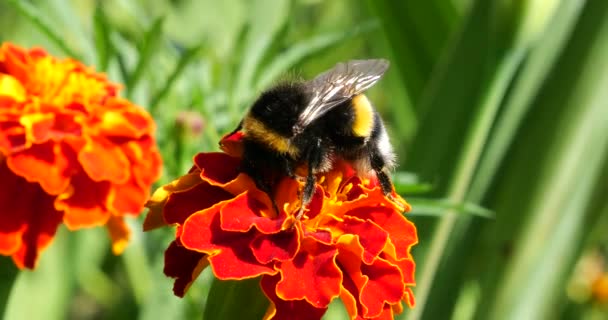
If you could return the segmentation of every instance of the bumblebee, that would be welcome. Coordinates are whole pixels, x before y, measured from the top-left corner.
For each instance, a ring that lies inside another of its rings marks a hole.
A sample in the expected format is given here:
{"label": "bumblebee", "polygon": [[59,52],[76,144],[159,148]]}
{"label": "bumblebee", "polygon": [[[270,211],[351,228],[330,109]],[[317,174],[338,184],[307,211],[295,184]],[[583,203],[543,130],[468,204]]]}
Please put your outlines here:
{"label": "bumblebee", "polygon": [[240,170],[249,175],[255,182],[258,188],[270,196],[276,213],[279,212],[272,195],[273,188],[278,179],[286,176],[297,178],[295,174],[296,168],[305,167],[307,172],[303,189],[301,193],[301,207],[297,216],[298,220],[313,197],[316,181],[315,174],[329,171],[337,160],[343,160],[352,165],[359,176],[365,177],[375,173],[384,195],[391,197],[392,185],[389,174],[395,163],[395,156],[382,120],[379,115],[363,92],[372,86],[381,78],[388,68],[389,61],[381,59],[353,60],[338,64],[309,81],[286,82],[278,85],[262,93],[236,128],[229,136],[241,130],[243,137],[243,158]]}

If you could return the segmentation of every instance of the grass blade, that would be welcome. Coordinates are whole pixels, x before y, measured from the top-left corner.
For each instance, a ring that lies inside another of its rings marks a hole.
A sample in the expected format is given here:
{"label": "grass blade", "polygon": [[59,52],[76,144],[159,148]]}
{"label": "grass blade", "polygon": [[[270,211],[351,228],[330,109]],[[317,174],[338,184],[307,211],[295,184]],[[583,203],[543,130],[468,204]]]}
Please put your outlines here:
{"label": "grass blade", "polygon": [[167,94],[173,86],[186,67],[195,59],[202,48],[204,44],[202,44],[195,47],[187,49],[184,52],[180,57],[177,64],[165,83],[162,88],[152,95],[152,97],[149,109],[151,114],[156,115],[158,106],[160,102]]}
{"label": "grass blade", "polygon": [[368,21],[353,29],[325,34],[317,35],[311,38],[303,40],[293,45],[285,52],[277,56],[270,65],[266,67],[257,82],[254,90],[262,90],[268,87],[278,78],[303,60],[307,58],[334,46],[342,43],[357,36],[377,28],[377,22]]}
{"label": "grass blade", "polygon": [[163,23],[164,19],[160,17],[155,20],[151,26],[146,32],[139,46],[137,63],[134,70],[128,78],[126,83],[127,95],[131,96],[133,92],[144,72],[149,66],[150,61],[153,54],[160,44],[161,40]]}
{"label": "grass blade", "polygon": [[45,19],[38,9],[26,1],[18,0],[9,0],[9,3],[25,18],[44,34],[66,54],[71,57],[80,61],[83,61],[82,56],[75,51],[64,41],[64,37],[57,33]]}

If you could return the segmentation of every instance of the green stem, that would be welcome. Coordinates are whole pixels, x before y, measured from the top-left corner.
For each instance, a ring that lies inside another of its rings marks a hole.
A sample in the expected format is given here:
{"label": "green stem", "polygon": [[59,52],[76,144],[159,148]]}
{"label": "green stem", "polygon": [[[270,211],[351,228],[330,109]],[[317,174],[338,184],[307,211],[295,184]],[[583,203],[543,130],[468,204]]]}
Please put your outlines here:
{"label": "green stem", "polygon": [[3,279],[0,283],[0,317],[3,317],[5,312],[6,308],[13,285],[19,273],[19,271],[10,258],[6,257],[2,257],[0,260],[0,279]]}

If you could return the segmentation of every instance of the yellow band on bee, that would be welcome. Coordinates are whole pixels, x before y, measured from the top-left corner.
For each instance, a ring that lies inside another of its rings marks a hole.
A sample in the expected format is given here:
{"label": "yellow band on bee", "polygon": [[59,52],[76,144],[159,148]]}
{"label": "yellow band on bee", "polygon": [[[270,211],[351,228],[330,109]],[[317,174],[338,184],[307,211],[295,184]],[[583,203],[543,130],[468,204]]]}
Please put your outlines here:
{"label": "yellow band on bee", "polygon": [[298,154],[298,149],[290,143],[289,139],[277,133],[270,129],[263,123],[257,119],[249,115],[245,117],[243,124],[243,128],[246,134],[251,136],[267,145],[277,152],[284,154],[288,154],[295,158]]}
{"label": "yellow band on bee", "polygon": [[373,129],[374,121],[374,117],[372,105],[365,95],[361,94],[356,96],[352,99],[352,106],[354,110],[354,120],[352,128],[354,134],[359,137],[369,137]]}

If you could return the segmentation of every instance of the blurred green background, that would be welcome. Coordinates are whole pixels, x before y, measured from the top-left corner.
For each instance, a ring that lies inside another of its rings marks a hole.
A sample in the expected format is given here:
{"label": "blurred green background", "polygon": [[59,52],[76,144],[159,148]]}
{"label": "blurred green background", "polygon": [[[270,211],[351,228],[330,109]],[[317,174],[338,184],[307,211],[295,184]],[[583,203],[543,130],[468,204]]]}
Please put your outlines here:
{"label": "blurred green background", "polygon": [[[124,85],[123,95],[149,110],[157,122],[157,135],[165,166],[161,183],[171,180],[188,170],[195,152],[217,150],[218,138],[236,125],[248,106],[260,92],[285,76],[310,78],[340,61],[376,57],[388,58],[392,64],[385,78],[368,93],[384,117],[401,164],[394,177],[397,190],[415,206],[409,217],[417,224],[420,242],[413,251],[417,264],[416,308],[397,317],[403,319],[608,319],[608,301],[601,302],[590,288],[599,273],[608,273],[608,82],[608,0],[433,0],[427,1],[281,0],[241,1],[181,0],[66,0],[30,1],[4,0],[0,2],[0,40],[28,47],[41,45],[54,55],[76,57]],[[217,303],[228,303],[229,309],[247,311],[249,300],[234,300],[225,284],[215,282],[207,269],[182,300],[172,295],[172,281],[163,275],[163,251],[173,237],[172,229],[142,234],[141,220],[131,221],[134,237],[123,257],[112,256],[104,229],[67,232],[63,226],[49,250],[43,253],[38,270],[20,272],[13,283],[11,258],[0,257],[0,311],[8,319],[185,319],[218,319]],[[346,319],[345,312],[339,303],[332,304],[324,319]]]}

